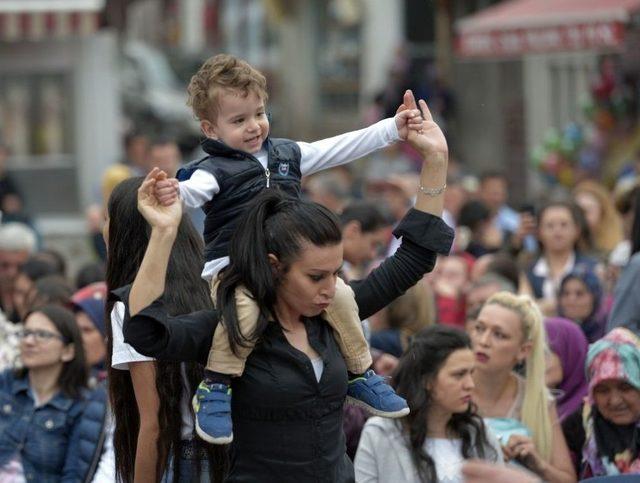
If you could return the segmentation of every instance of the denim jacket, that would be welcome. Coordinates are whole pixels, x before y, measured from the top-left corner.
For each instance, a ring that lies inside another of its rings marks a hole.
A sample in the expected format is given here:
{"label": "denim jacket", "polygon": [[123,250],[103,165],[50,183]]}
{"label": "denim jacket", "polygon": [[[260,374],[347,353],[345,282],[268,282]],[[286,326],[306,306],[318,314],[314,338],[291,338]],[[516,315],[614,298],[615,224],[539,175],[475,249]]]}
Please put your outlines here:
{"label": "denim jacket", "polygon": [[73,400],[59,393],[41,407],[35,407],[27,376],[19,377],[13,370],[0,373],[0,468],[19,454],[26,482],[50,483],[57,482],[73,483],[83,481],[78,459],[79,433],[85,404],[84,400]]}

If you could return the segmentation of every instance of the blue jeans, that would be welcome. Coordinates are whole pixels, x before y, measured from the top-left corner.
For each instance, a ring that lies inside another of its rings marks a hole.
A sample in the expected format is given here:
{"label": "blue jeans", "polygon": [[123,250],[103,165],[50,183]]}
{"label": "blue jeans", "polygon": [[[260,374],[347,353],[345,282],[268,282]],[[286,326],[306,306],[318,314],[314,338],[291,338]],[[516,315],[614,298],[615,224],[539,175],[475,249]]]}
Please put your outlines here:
{"label": "blue jeans", "polygon": [[[192,458],[185,458],[184,455],[180,459],[180,473],[175,479],[173,476],[173,459],[169,462],[169,466],[163,475],[161,483],[211,483],[211,478],[209,478],[209,460],[207,459],[196,460]],[[198,479],[196,468],[199,461],[200,465],[200,476]]]}

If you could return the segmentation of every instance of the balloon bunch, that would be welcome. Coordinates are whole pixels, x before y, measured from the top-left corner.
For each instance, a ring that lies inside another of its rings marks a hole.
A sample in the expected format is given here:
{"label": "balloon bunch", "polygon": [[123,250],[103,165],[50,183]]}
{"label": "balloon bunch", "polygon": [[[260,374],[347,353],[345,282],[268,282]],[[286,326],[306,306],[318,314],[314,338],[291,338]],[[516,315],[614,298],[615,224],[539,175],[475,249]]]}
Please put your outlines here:
{"label": "balloon bunch", "polygon": [[531,157],[532,164],[541,174],[544,180],[552,185],[559,184],[570,187],[575,183],[575,168],[581,164],[591,165],[593,161],[585,149],[586,145],[585,141],[584,128],[577,123],[570,123],[561,131],[552,128],[548,131],[542,143],[533,150]]}
{"label": "balloon bunch", "polygon": [[568,124],[561,130],[553,128],[548,131],[541,144],[534,149],[531,154],[531,165],[540,172],[544,180],[549,184],[571,187],[578,181],[584,177],[595,177],[600,173],[607,149],[618,121],[624,115],[625,111],[621,105],[613,103],[606,103],[589,101],[582,106],[587,121],[583,124],[573,122]]}

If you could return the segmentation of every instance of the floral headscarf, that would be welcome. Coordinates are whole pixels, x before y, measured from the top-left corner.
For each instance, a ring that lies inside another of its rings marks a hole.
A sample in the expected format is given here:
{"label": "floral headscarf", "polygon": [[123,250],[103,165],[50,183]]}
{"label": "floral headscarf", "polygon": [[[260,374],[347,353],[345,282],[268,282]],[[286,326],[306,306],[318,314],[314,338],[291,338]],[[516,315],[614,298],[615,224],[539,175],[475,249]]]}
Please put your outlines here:
{"label": "floral headscarf", "polygon": [[591,345],[588,353],[586,367],[589,384],[588,403],[584,405],[583,420],[585,428],[586,441],[583,451],[584,466],[580,477],[640,473],[640,421],[633,427],[629,428],[617,426],[600,415],[593,397],[594,388],[603,381],[612,379],[623,380],[640,391],[640,351],[638,338],[629,330],[622,328],[616,328],[599,341]]}

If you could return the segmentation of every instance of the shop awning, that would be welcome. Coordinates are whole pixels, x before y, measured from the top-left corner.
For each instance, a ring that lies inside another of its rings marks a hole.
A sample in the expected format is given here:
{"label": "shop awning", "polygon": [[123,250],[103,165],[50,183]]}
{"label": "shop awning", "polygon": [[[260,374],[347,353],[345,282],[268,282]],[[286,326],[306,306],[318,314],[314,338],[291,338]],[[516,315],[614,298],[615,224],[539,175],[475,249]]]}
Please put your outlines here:
{"label": "shop awning", "polygon": [[0,0],[0,41],[39,40],[62,38],[92,34],[99,28],[99,15],[105,4],[105,0]]}
{"label": "shop awning", "polygon": [[457,22],[456,52],[461,57],[510,57],[530,53],[595,49],[614,49],[621,45],[630,22],[640,11],[640,0],[510,0],[490,7]]}

